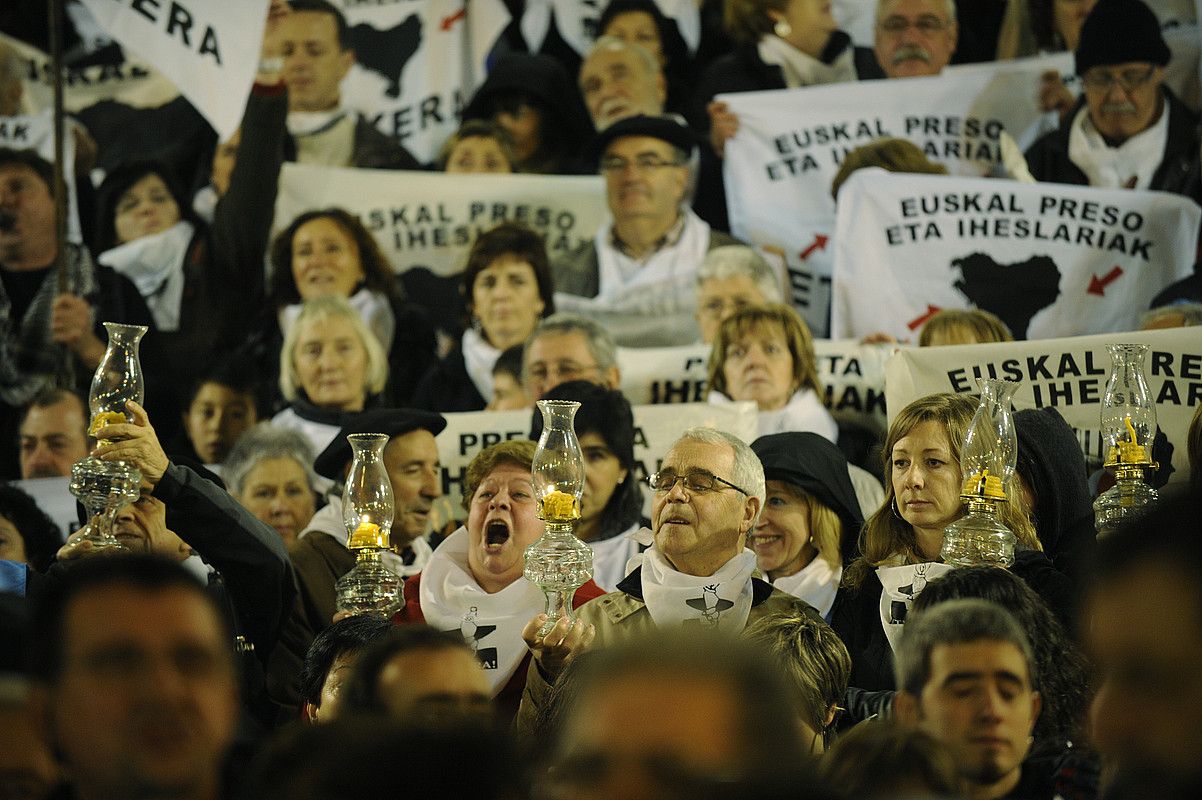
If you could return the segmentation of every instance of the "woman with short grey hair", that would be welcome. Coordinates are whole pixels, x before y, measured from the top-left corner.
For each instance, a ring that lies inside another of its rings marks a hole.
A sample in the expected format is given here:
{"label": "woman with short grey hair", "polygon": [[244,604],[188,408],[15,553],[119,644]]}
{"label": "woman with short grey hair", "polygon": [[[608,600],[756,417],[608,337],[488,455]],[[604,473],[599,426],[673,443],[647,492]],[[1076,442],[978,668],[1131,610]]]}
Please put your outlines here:
{"label": "woman with short grey hair", "polygon": [[315,511],[319,479],[313,469],[314,454],[308,437],[298,431],[261,423],[242,435],[228,457],[223,469],[223,476],[230,494],[257,518],[274,528],[289,547],[308,524]]}

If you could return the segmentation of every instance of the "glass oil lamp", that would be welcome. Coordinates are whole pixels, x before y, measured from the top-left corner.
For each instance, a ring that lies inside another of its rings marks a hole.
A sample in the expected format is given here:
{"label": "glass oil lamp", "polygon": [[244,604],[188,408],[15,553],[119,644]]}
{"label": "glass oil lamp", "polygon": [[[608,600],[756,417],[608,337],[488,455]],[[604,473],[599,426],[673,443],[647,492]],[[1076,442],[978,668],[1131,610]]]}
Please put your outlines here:
{"label": "glass oil lamp", "polygon": [[1096,527],[1099,535],[1109,534],[1127,520],[1140,515],[1159,495],[1145,480],[1146,470],[1157,466],[1151,456],[1151,448],[1157,425],[1155,408],[1142,367],[1150,347],[1138,344],[1115,344],[1107,346],[1113,364],[1102,400],[1101,427],[1107,455],[1103,466],[1114,473],[1116,484],[1095,500],[1094,505]]}
{"label": "glass oil lamp", "polygon": [[343,521],[349,535],[347,547],[356,554],[356,565],[338,580],[335,587],[337,609],[355,614],[376,614],[388,616],[398,610],[403,602],[402,578],[382,563],[382,554],[391,547],[390,532],[394,516],[394,498],[390,480],[383,461],[383,451],[390,438],[384,433],[358,433],[346,436],[352,448],[352,461],[342,498]]}
{"label": "glass oil lamp", "polygon": [[957,567],[981,565],[1008,567],[1013,564],[1016,536],[999,518],[1001,504],[1007,502],[1017,461],[1017,438],[1011,406],[1012,398],[1020,383],[995,379],[983,378],[978,380],[981,391],[980,401],[961,449],[961,465],[965,477],[960,497],[967,507],[967,513],[945,529],[941,555],[944,563]]}
{"label": "glass oil lamp", "polygon": [[540,636],[546,635],[562,617],[573,619],[572,598],[576,590],[590,579],[593,565],[591,548],[573,534],[573,523],[579,518],[585,474],[583,457],[574,428],[574,415],[581,405],[575,401],[541,400],[536,403],[543,416],[543,430],[538,442],[532,466],[535,494],[539,501],[539,517],[545,521],[545,534],[525,549],[524,577],[544,591],[546,620],[539,632]]}
{"label": "glass oil lamp", "polygon": [[[94,549],[110,549],[125,548],[113,533],[116,516],[123,507],[138,499],[142,477],[136,466],[124,461],[107,461],[89,455],[72,465],[69,490],[86,509],[89,522],[71,537],[70,544],[89,542]],[[144,381],[139,356],[139,342],[149,328],[145,326],[104,322],[109,337],[106,350],[93,376],[89,394],[90,420],[88,435],[94,437],[99,429],[107,424],[133,422],[126,409],[126,401],[144,403]],[[106,440],[98,440],[97,445],[107,444]]]}

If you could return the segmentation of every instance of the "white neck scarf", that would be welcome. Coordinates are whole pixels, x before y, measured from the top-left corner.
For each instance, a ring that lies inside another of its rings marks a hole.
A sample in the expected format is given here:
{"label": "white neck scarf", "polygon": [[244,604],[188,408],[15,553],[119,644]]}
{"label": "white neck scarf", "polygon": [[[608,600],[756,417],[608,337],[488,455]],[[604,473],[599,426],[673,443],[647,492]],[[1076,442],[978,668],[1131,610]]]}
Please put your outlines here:
{"label": "white neck scarf", "polygon": [[778,66],[782,72],[787,88],[855,81],[858,77],[854,66],[854,48],[850,45],[844,48],[831,64],[827,64],[803,52],[777,36],[769,34],[761,38],[757,47],[758,54],[765,63]]}
{"label": "white neck scarf", "polygon": [[1087,176],[1090,186],[1105,188],[1126,188],[1131,178],[1135,178],[1134,189],[1147,189],[1164,156],[1168,131],[1169,104],[1165,101],[1158,121],[1147,129],[1131,137],[1118,147],[1109,146],[1090,120],[1087,107],[1082,107],[1073,120],[1069,135],[1069,158]]}
{"label": "white neck scarf", "polygon": [[108,266],[129,279],[145,299],[158,331],[169,332],[179,330],[180,310],[184,280],[183,264],[195,227],[187,221],[181,221],[166,230],[136,239],[106,251],[97,258],[99,262]]}
{"label": "white neck scarf", "polygon": [[485,402],[491,402],[494,390],[492,371],[501,352],[493,346],[475,329],[469,328],[464,333],[461,340],[461,348],[467,374]]}
{"label": "white neck scarf", "polygon": [[[390,351],[395,331],[395,318],[387,297],[363,287],[347,298],[349,303],[359,314],[363,321],[374,334],[383,347],[386,353]],[[278,312],[277,319],[281,332],[285,334],[298,317],[302,308],[302,302],[283,306]]]}
{"label": "white neck scarf", "polygon": [[688,209],[682,209],[684,223],[679,240],[658,250],[642,261],[637,261],[616,249],[611,242],[612,220],[605,222],[595,236],[594,244],[598,259],[598,295],[591,298],[561,293],[555,295],[556,310],[588,315],[610,330],[620,345],[641,347],[681,345],[694,341],[697,335],[694,314],[696,306],[696,271],[707,253],[710,239],[710,226]]}
{"label": "white neck scarf", "polygon": [[338,123],[348,112],[339,106],[329,110],[312,112],[299,111],[289,112],[286,118],[286,124],[289,134],[295,137],[310,136],[321,132]]}
{"label": "white neck scarf", "polygon": [[842,566],[833,569],[827,561],[819,555],[815,555],[811,562],[795,574],[779,578],[773,581],[774,587],[805,601],[814,607],[825,619],[831,611],[842,573]]}
{"label": "white neck scarf", "polygon": [[500,591],[491,594],[483,590],[471,573],[468,562],[469,534],[462,526],[443,542],[434,552],[421,576],[419,596],[421,609],[427,623],[440,630],[459,630],[476,652],[488,674],[494,696],[507,684],[528,651],[520,632],[532,618],[545,610],[542,591],[522,577]]}
{"label": "white neck scarf", "polygon": [[[334,495],[327,499],[327,505],[314,514],[307,527],[299,536],[303,537],[309,533],[318,532],[326,534],[344,546],[348,545],[349,535],[342,520],[342,500],[340,496]],[[400,554],[389,550],[382,553],[382,564],[401,577],[408,577],[422,572],[433,554],[433,550],[424,536],[420,536],[412,540],[409,546],[415,556],[412,564],[405,564]]]}
{"label": "white neck scarf", "polygon": [[673,627],[681,625],[698,625],[737,633],[745,627],[750,613],[753,592],[751,579],[756,565],[755,554],[745,549],[733,557],[711,576],[691,576],[677,570],[653,547],[643,553],[641,579],[644,602],[654,622],[660,627]]}
{"label": "white neck scarf", "polygon": [[[835,443],[838,435],[838,427],[830,413],[823,405],[814,391],[807,387],[794,393],[783,408],[774,410],[757,412],[757,435],[762,436],[785,432],[813,432]],[[715,405],[730,405],[736,402],[721,392],[710,391],[707,397],[709,403]]]}
{"label": "white neck scarf", "polygon": [[914,600],[930,580],[941,576],[953,569],[949,565],[937,562],[923,562],[925,563],[878,567],[876,573],[883,587],[880,600],[880,611],[881,623],[892,650],[896,652],[906,616]]}

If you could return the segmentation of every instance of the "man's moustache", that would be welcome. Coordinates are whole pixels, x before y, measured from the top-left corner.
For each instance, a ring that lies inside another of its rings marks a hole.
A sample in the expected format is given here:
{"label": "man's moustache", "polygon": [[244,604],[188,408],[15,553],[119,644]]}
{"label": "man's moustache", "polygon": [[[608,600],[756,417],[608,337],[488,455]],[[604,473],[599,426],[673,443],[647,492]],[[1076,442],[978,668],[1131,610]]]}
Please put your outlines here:
{"label": "man's moustache", "polygon": [[1105,103],[1101,108],[1101,112],[1105,114],[1135,114],[1137,111],[1136,107],[1131,102],[1120,102],[1118,103]]}
{"label": "man's moustache", "polygon": [[917,59],[929,64],[932,58],[930,53],[923,47],[919,45],[910,44],[908,45],[903,45],[894,51],[892,58],[892,65],[896,66],[900,63],[907,60]]}

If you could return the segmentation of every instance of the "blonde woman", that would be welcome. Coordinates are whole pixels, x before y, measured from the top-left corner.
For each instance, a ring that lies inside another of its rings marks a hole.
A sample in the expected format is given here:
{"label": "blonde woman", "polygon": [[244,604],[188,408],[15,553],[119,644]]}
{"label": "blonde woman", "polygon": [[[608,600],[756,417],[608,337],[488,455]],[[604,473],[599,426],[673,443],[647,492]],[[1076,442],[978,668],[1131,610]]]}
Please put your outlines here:
{"label": "blonde woman", "polygon": [[[894,689],[892,646],[902,630],[909,605],[926,583],[951,569],[939,561],[944,528],[965,513],[959,496],[963,478],[960,463],[961,446],[978,402],[966,395],[936,394],[914,401],[899,412],[890,427],[882,452],[885,502],[866,522],[859,539],[860,554],[846,569],[830,618],[853,657],[852,685],[867,690]],[[1000,510],[1000,520],[1014,532],[1019,542],[1012,571],[1027,582],[1054,610],[1071,606],[1072,584],[1044,556],[1022,492],[1015,490]]]}
{"label": "blonde woman", "polygon": [[309,438],[315,452],[322,452],[350,416],[361,411],[384,389],[388,376],[387,356],[382,346],[358,313],[345,298],[335,295],[325,295],[305,302],[286,334],[280,353],[280,390],[290,405],[273,417],[272,422],[276,426],[300,431]]}
{"label": "blonde woman", "polygon": [[843,572],[844,557],[852,558],[862,522],[860,507],[848,471],[847,461],[836,446],[817,434],[793,432],[762,436],[750,445],[764,467],[767,495],[759,520],[748,538],[748,545],[756,554],[758,567],[776,587],[806,601],[826,617],[830,613]]}

